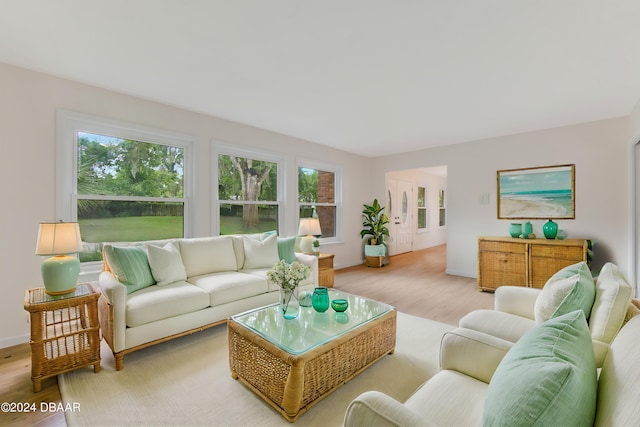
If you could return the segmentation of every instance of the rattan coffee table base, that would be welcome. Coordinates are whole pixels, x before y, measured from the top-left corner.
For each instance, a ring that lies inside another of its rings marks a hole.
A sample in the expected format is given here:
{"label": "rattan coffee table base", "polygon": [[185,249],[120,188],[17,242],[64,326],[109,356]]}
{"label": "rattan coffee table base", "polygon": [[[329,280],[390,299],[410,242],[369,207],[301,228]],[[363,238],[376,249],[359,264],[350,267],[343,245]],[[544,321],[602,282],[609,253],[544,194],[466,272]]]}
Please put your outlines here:
{"label": "rattan coffee table base", "polygon": [[293,422],[315,404],[387,354],[392,354],[395,348],[396,336],[396,311],[392,310],[378,318],[318,347],[298,355],[293,355],[279,348],[261,337],[254,332],[230,319],[228,323],[229,359],[232,377],[241,381],[250,389],[281,413],[288,421]]}

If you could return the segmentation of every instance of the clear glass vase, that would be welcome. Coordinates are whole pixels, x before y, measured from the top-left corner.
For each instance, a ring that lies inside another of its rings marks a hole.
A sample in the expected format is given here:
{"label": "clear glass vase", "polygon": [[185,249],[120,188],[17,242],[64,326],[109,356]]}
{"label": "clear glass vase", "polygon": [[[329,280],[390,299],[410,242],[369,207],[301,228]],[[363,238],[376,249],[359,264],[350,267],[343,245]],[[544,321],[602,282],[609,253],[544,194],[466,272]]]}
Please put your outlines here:
{"label": "clear glass vase", "polygon": [[280,306],[284,319],[293,319],[297,318],[300,312],[300,307],[298,297],[298,291],[297,287],[293,289],[280,288]]}

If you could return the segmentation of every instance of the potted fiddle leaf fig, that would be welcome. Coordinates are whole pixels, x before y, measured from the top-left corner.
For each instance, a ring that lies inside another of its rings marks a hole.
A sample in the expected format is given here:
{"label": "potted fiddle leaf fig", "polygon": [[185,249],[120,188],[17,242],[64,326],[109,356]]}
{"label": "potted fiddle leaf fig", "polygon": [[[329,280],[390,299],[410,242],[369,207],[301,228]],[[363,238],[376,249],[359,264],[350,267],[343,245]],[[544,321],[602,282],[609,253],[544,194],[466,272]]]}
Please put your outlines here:
{"label": "potted fiddle leaf fig", "polygon": [[365,204],[362,212],[363,218],[361,237],[367,239],[367,243],[365,246],[365,256],[370,257],[378,257],[381,265],[381,259],[386,253],[386,247],[385,238],[389,237],[389,231],[387,227],[389,220],[384,211],[385,207],[380,205],[377,199],[370,205]]}

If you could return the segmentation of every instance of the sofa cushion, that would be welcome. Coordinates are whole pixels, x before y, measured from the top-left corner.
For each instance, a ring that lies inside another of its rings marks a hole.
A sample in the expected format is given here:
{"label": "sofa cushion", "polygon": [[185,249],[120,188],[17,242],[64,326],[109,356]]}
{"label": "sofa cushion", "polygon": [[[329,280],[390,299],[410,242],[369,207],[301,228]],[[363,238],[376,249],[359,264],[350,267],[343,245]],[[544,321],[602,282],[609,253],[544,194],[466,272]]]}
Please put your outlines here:
{"label": "sofa cushion", "polygon": [[535,320],[495,310],[481,309],[474,310],[462,317],[459,322],[460,327],[481,332],[512,342],[516,342],[528,331],[537,325]]}
{"label": "sofa cushion", "polygon": [[259,241],[263,239],[264,236],[263,233],[252,233],[250,234],[245,234],[229,235],[232,239],[236,260],[237,270],[242,270],[245,260],[243,237],[250,237]]}
{"label": "sofa cushion", "polygon": [[595,414],[597,379],[596,364],[587,323],[583,310],[577,310],[540,324],[525,334],[507,353],[496,370],[487,389],[483,418],[483,425],[504,426],[560,425],[564,426],[577,425],[592,426]]}
{"label": "sofa cushion", "polygon": [[441,370],[420,387],[404,404],[408,408],[421,415],[430,422],[429,426],[471,426],[478,425],[482,417],[484,400],[488,385],[481,381],[453,370]]}
{"label": "sofa cushion", "polygon": [[297,236],[292,236],[290,237],[278,237],[277,241],[278,251],[278,255],[279,259],[284,261],[290,264],[296,261],[295,248]]}
{"label": "sofa cushion", "polygon": [[623,324],[627,310],[633,296],[633,290],[618,267],[614,264],[610,263],[606,263],[602,268],[596,281],[596,294],[589,322],[592,339],[607,343],[611,343]]}
{"label": "sofa cushion", "polygon": [[637,364],[640,359],[640,347],[637,340],[640,335],[640,315],[630,319],[619,332],[615,338],[607,355],[599,377],[597,403],[596,426],[637,426],[640,409],[640,401],[638,397],[640,381],[640,369]]}
{"label": "sofa cushion", "polygon": [[152,285],[155,283],[148,261],[147,254],[141,245],[122,247],[115,246],[108,244],[103,247],[105,258],[110,270],[114,275],[116,279],[125,285],[128,294]]}
{"label": "sofa cushion", "polygon": [[128,327],[134,327],[159,320],[193,312],[205,308],[209,306],[209,296],[206,292],[194,285],[184,282],[176,282],[160,287],[156,285],[145,288],[128,295],[126,303],[126,322]]}
{"label": "sofa cushion", "polygon": [[590,313],[595,297],[595,287],[591,273],[588,266],[585,262],[581,262],[569,266],[562,269],[553,275],[544,286],[536,300],[534,310],[536,322],[543,322],[551,318],[555,317],[580,309],[584,311],[586,318],[589,318]]}
{"label": "sofa cushion", "polygon": [[179,242],[182,259],[188,277],[196,276],[223,271],[237,271],[236,259],[231,236],[218,236],[216,237],[198,238],[184,239]]}
{"label": "sofa cushion", "polygon": [[178,281],[186,281],[187,277],[186,272],[179,249],[171,242],[162,247],[151,245],[147,245],[147,251],[148,259],[152,274],[158,286],[163,286]]}
{"label": "sofa cushion", "polygon": [[262,240],[258,240],[247,236],[243,236],[243,242],[245,258],[243,269],[270,268],[274,266],[278,261],[278,250],[277,235],[270,235]]}
{"label": "sofa cushion", "polygon": [[265,293],[267,288],[266,280],[258,276],[237,272],[220,272],[217,273],[194,277],[189,277],[189,282],[195,285],[209,295],[209,302],[211,306],[215,306],[231,302]]}

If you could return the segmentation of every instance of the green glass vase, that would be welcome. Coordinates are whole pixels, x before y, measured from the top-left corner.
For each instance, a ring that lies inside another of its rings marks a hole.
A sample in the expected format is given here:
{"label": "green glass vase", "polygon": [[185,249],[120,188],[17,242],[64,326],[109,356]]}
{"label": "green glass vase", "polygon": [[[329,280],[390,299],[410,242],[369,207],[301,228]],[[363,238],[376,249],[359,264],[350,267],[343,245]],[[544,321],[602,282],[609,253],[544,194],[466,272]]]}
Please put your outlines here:
{"label": "green glass vase", "polygon": [[548,239],[555,239],[557,235],[558,229],[558,225],[554,221],[550,220],[543,225],[543,232],[544,236]]}
{"label": "green glass vase", "polygon": [[328,310],[330,303],[327,287],[316,287],[313,292],[312,301],[313,308],[318,312],[324,312]]}
{"label": "green glass vase", "polygon": [[520,223],[511,223],[509,227],[509,232],[512,237],[517,238],[522,234],[522,224]]}

